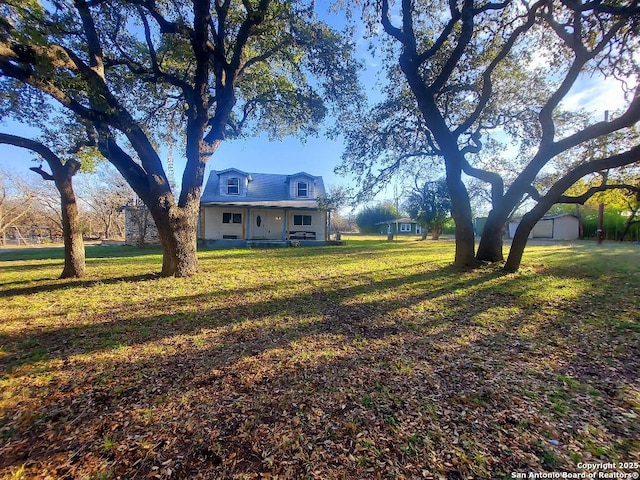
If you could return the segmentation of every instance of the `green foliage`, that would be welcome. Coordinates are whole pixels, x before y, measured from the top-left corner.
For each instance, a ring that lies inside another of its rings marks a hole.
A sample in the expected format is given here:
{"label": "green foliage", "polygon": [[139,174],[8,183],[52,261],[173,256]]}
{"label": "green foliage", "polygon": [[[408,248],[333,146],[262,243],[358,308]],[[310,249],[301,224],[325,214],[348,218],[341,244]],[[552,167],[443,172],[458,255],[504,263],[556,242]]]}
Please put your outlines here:
{"label": "green foliage", "polygon": [[[604,232],[604,239],[609,240],[619,240],[625,228],[625,225],[628,219],[629,212],[612,207],[605,207],[603,222]],[[598,209],[590,206],[585,206],[581,211],[584,238],[596,238],[598,226]],[[640,241],[640,223],[636,222],[630,227],[623,240],[636,241]]]}
{"label": "green foliage", "polygon": [[413,219],[417,220],[422,227],[429,227],[436,236],[442,233],[445,222],[450,218],[451,202],[445,178],[441,178],[435,181],[425,182],[421,188],[414,189],[406,202],[404,207]]}
{"label": "green foliage", "polygon": [[[603,219],[604,233],[604,238],[610,240],[623,240],[640,241],[640,184],[637,172],[632,171],[623,176],[618,176],[612,179],[608,179],[605,184],[611,186],[618,184],[628,185],[629,187],[607,189],[596,193],[585,201],[584,205],[559,204],[555,205],[549,210],[549,214],[566,213],[571,213],[581,217],[584,238],[596,238],[598,226],[598,212],[600,203],[604,204],[604,215]],[[582,179],[567,190],[566,195],[572,197],[581,196],[591,188],[602,186],[602,179],[598,176],[587,181]]]}
{"label": "green foliage", "polygon": [[[26,105],[14,112],[41,127],[47,123],[41,116],[27,115],[30,102],[21,101],[35,91],[40,99],[52,95],[63,110],[67,108],[86,120],[95,123],[98,115],[106,115],[97,123],[107,124],[125,138],[140,128],[155,147],[166,142],[166,130],[177,141],[186,141],[186,125],[196,112],[210,121],[207,143],[245,135],[255,135],[265,132],[274,140],[284,136],[315,134],[330,108],[338,116],[363,104],[357,74],[360,66],[353,58],[354,45],[351,39],[318,19],[313,7],[302,1],[288,2],[276,1],[251,4],[234,0],[211,8],[211,20],[198,24],[191,1],[159,6],[123,0],[87,9],[99,43],[89,44],[94,35],[87,23],[82,21],[81,4],[70,7],[59,3],[7,2],[1,9],[9,21],[0,25],[4,38],[21,45],[13,63],[33,72],[29,79],[22,78],[6,63],[2,69],[0,83],[2,98],[14,105]],[[88,67],[77,62],[86,61],[88,49],[103,57],[104,81],[91,76]],[[146,162],[144,145],[134,141],[124,150]],[[204,53],[193,44],[195,30],[201,28],[208,45]],[[13,77],[32,86],[15,90],[16,82]],[[29,55],[20,56],[19,51],[29,51]]]}
{"label": "green foliage", "polygon": [[392,202],[384,202],[371,207],[366,207],[356,214],[356,223],[362,233],[379,233],[382,227],[375,224],[397,218],[401,215],[400,214],[393,204]]}

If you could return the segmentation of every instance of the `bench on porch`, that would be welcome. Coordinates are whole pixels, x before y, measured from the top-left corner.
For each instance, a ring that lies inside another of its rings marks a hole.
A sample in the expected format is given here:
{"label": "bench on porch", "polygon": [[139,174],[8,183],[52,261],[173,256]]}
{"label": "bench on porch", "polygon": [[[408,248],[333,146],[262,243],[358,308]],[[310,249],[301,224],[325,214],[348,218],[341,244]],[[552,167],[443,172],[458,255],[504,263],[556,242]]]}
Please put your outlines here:
{"label": "bench on porch", "polygon": [[290,231],[289,234],[289,239],[304,240],[316,240],[316,232],[302,231]]}

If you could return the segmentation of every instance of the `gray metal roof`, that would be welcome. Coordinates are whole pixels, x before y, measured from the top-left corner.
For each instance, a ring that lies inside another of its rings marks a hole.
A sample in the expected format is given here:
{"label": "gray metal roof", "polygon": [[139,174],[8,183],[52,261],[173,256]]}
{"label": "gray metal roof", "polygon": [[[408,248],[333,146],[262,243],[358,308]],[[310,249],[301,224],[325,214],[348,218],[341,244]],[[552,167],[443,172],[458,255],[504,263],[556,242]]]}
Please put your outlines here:
{"label": "gray metal roof", "polygon": [[[561,214],[555,214],[545,215],[539,219],[542,220],[552,220],[565,217],[573,217],[578,219],[580,218],[576,215],[572,213],[559,213]],[[523,217],[515,217],[510,220],[510,222],[512,222],[517,223],[521,221]]]}
{"label": "gray metal roof", "polygon": [[417,223],[417,221],[409,218],[404,217],[402,218],[392,219],[376,223],[375,225],[383,225],[399,223]]}
{"label": "gray metal roof", "polygon": [[[245,205],[278,206],[289,206],[313,208],[317,207],[316,197],[326,194],[322,176],[315,176],[302,172],[292,175],[256,173],[248,173],[235,169],[227,169],[222,171],[211,171],[201,197],[201,204]],[[231,172],[237,173],[239,177],[250,178],[246,188],[242,195],[226,195],[221,193],[220,180],[223,175]],[[313,198],[305,199],[290,195],[290,180],[305,176],[313,186]]]}

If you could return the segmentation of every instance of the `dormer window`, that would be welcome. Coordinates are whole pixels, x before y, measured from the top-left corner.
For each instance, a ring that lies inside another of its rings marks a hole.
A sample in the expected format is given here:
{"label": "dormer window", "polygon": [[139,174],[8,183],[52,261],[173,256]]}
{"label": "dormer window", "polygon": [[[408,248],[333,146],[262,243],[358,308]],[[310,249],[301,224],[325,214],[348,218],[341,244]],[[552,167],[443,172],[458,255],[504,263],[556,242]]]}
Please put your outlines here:
{"label": "dormer window", "polygon": [[300,197],[308,197],[308,183],[304,182],[298,182],[297,185],[297,196]]}
{"label": "dormer window", "polygon": [[240,183],[239,178],[229,178],[227,181],[227,194],[230,195],[239,195],[239,185]]}

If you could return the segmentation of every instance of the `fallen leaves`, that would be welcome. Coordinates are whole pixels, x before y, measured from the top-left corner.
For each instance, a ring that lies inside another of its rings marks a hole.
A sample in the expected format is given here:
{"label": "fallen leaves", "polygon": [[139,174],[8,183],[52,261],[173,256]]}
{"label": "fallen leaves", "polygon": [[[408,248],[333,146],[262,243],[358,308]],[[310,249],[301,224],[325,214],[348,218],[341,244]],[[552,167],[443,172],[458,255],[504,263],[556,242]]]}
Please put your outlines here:
{"label": "fallen leaves", "polygon": [[[596,274],[584,267],[575,278],[558,268],[549,279],[535,270],[507,276],[494,269],[462,273],[442,264],[442,244],[415,242],[402,250],[362,245],[329,249],[256,252],[226,258],[218,251],[203,259],[204,275],[191,280],[149,279],[136,283],[118,282],[122,298],[104,281],[83,287],[83,296],[108,295],[112,308],[92,305],[87,316],[71,290],[58,297],[54,291],[9,300],[7,329],[1,324],[0,476],[21,475],[25,478],[156,478],[161,479],[236,478],[445,478],[501,478],[513,471],[574,469],[578,461],[601,458],[631,461],[640,455],[638,416],[640,409],[637,315],[638,285],[614,276],[606,285],[594,281]],[[20,326],[15,305],[29,306],[46,305],[30,323]],[[72,308],[69,326],[54,310]],[[220,270],[228,276],[219,292],[214,285]],[[580,288],[555,291],[563,282]],[[128,259],[123,268],[135,270],[135,259]],[[277,272],[267,262],[277,259]],[[246,271],[262,273],[248,278]]]}

